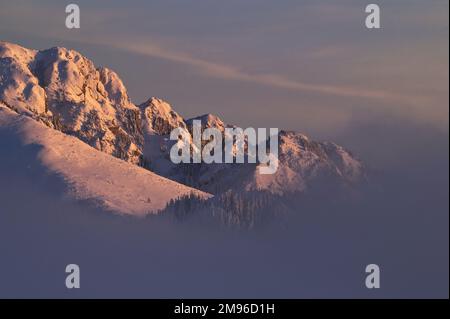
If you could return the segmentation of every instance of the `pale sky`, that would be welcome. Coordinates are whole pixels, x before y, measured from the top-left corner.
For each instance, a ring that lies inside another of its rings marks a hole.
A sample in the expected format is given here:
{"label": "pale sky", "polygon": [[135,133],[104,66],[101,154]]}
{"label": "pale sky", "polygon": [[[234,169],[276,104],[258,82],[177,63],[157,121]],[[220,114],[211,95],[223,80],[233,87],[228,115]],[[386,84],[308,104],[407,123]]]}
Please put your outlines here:
{"label": "pale sky", "polygon": [[[362,125],[373,126],[372,122],[388,120],[428,127],[448,135],[448,103],[449,99],[448,46],[448,0],[377,1],[381,9],[381,30],[367,30],[364,23],[366,1],[303,1],[233,0],[229,1],[183,0],[160,0],[152,1],[1,1],[0,6],[0,39],[37,49],[62,46],[78,50],[99,66],[106,66],[116,71],[124,82],[134,103],[139,104],[152,95],[167,100],[185,118],[205,113],[216,113],[227,122],[242,126],[277,127],[305,132],[321,139],[331,139],[350,134],[349,130]],[[70,2],[79,4],[81,12],[81,27],[78,31],[65,29],[65,6]]]}

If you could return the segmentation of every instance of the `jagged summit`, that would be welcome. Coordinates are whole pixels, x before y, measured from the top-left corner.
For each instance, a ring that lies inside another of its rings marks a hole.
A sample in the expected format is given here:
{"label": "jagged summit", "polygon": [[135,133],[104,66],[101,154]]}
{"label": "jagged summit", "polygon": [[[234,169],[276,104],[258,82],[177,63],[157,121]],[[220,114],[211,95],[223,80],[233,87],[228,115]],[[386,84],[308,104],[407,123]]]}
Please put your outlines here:
{"label": "jagged summit", "polygon": [[126,89],[117,74],[106,68],[95,68],[94,63],[76,51],[58,47],[40,51],[30,50],[5,42],[0,42],[0,100],[17,112],[36,116],[58,130],[77,137],[92,146],[102,151],[133,163],[139,163],[141,159],[143,139],[139,119],[139,109],[130,102]]}
{"label": "jagged summit", "polygon": [[194,120],[200,120],[202,125],[202,128],[217,128],[223,131],[226,126],[224,122],[216,115],[208,113],[203,115],[189,119],[186,122],[189,127],[192,127],[192,124]]}
{"label": "jagged summit", "polygon": [[173,110],[170,104],[166,102],[161,99],[154,97],[152,97],[145,102],[139,105],[139,107],[142,112],[143,125],[147,133],[154,133],[160,135],[165,135],[169,134],[174,128],[178,127],[187,128],[183,118],[177,113]]}

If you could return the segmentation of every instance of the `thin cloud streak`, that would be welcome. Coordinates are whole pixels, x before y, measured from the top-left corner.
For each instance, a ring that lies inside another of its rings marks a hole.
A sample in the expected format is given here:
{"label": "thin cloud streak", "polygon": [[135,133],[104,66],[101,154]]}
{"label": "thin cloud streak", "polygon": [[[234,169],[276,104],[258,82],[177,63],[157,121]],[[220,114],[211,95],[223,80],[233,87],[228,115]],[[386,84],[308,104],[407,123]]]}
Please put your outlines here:
{"label": "thin cloud streak", "polygon": [[[431,117],[430,121],[435,122],[437,119],[430,115],[428,111],[424,112],[423,106],[432,103],[432,96],[409,94],[400,94],[383,90],[375,90],[337,86],[313,84],[306,83],[289,79],[284,76],[276,74],[249,74],[237,68],[222,64],[208,61],[190,56],[186,54],[165,49],[157,44],[147,44],[141,39],[136,39],[132,42],[106,41],[102,43],[94,42],[91,44],[100,44],[131,53],[162,59],[191,66],[211,77],[228,80],[243,81],[256,84],[268,86],[275,88],[292,90],[300,92],[308,92],[346,98],[360,98],[381,101],[380,105],[385,104],[390,106],[395,105],[397,106],[402,105],[406,109],[408,114],[419,114],[418,117],[423,119],[425,115]],[[444,121],[442,126],[444,129],[449,125]]]}
{"label": "thin cloud streak", "polygon": [[247,73],[235,67],[227,65],[200,59],[184,53],[167,49],[157,44],[152,40],[152,44],[146,44],[149,40],[136,39],[125,41],[116,39],[110,40],[103,38],[94,40],[91,36],[89,39],[81,38],[76,39],[72,37],[71,41],[87,44],[96,45],[101,45],[127,52],[155,58],[162,59],[190,66],[195,68],[204,74],[211,77],[228,80],[243,81],[277,88],[286,89],[304,92],[310,92],[337,96],[376,99],[387,99],[393,101],[407,103],[413,105],[417,104],[417,99],[412,99],[402,95],[386,91],[324,85],[306,83],[289,79],[281,75],[275,74],[253,74]]}
{"label": "thin cloud streak", "polygon": [[157,45],[139,44],[143,41],[137,41],[132,44],[124,44],[123,42],[107,43],[101,43],[118,49],[141,55],[159,58],[192,66],[197,68],[204,73],[210,76],[227,80],[236,80],[249,82],[279,88],[301,91],[307,91],[324,94],[352,97],[357,97],[377,99],[386,99],[384,98],[400,100],[406,97],[383,91],[350,88],[344,87],[312,84],[291,80],[281,75],[273,74],[250,74],[231,66],[208,61],[177,52],[173,52]]}

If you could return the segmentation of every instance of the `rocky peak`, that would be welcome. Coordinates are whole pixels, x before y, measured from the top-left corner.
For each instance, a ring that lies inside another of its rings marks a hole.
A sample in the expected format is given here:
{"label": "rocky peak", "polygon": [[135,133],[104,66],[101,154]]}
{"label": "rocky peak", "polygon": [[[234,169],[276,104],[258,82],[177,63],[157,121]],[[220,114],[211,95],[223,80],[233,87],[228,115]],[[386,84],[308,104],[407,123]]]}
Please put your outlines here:
{"label": "rocky peak", "polygon": [[187,128],[183,118],[177,113],[173,110],[170,104],[159,98],[151,97],[150,99],[143,103],[139,105],[139,107],[142,113],[143,126],[147,132],[159,135],[168,135],[176,127]]}
{"label": "rocky peak", "polygon": [[139,109],[130,102],[125,87],[117,74],[106,68],[96,69],[94,63],[76,51],[58,47],[40,51],[29,50],[16,45],[3,42],[0,45],[0,99],[11,108],[20,113],[28,114],[52,119],[45,122],[65,133],[76,136],[93,147],[112,155],[137,164],[141,160],[143,139],[141,128]]}
{"label": "rocky peak", "polygon": [[216,115],[208,113],[197,117],[193,118],[187,120],[186,123],[191,130],[193,123],[194,120],[199,120],[201,121],[202,129],[209,128],[216,128],[222,131],[224,131],[224,130],[226,126],[224,122]]}

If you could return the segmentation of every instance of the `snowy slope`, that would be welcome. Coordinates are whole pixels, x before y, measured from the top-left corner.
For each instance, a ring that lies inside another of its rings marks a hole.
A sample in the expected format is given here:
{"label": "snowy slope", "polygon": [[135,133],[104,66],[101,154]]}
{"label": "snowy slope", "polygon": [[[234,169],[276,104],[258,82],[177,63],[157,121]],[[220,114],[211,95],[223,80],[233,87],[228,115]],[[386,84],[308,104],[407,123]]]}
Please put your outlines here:
{"label": "snowy slope", "polygon": [[[207,198],[209,195],[180,184],[159,176],[149,171],[96,150],[74,137],[66,135],[43,125],[26,116],[20,115],[0,104],[0,144],[5,145],[9,142],[11,134],[15,134],[21,142],[22,149],[28,145],[38,146],[33,159],[41,164],[49,174],[55,174],[61,177],[66,187],[66,192],[69,198],[80,200],[90,200],[95,202],[103,208],[121,213],[136,215],[143,215],[164,208],[167,201],[192,192]],[[13,166],[8,162],[9,173],[22,168]],[[18,158],[21,154],[8,154],[9,158]],[[0,161],[6,161],[6,157],[1,157]],[[0,163],[0,165],[8,165],[5,163]]]}

